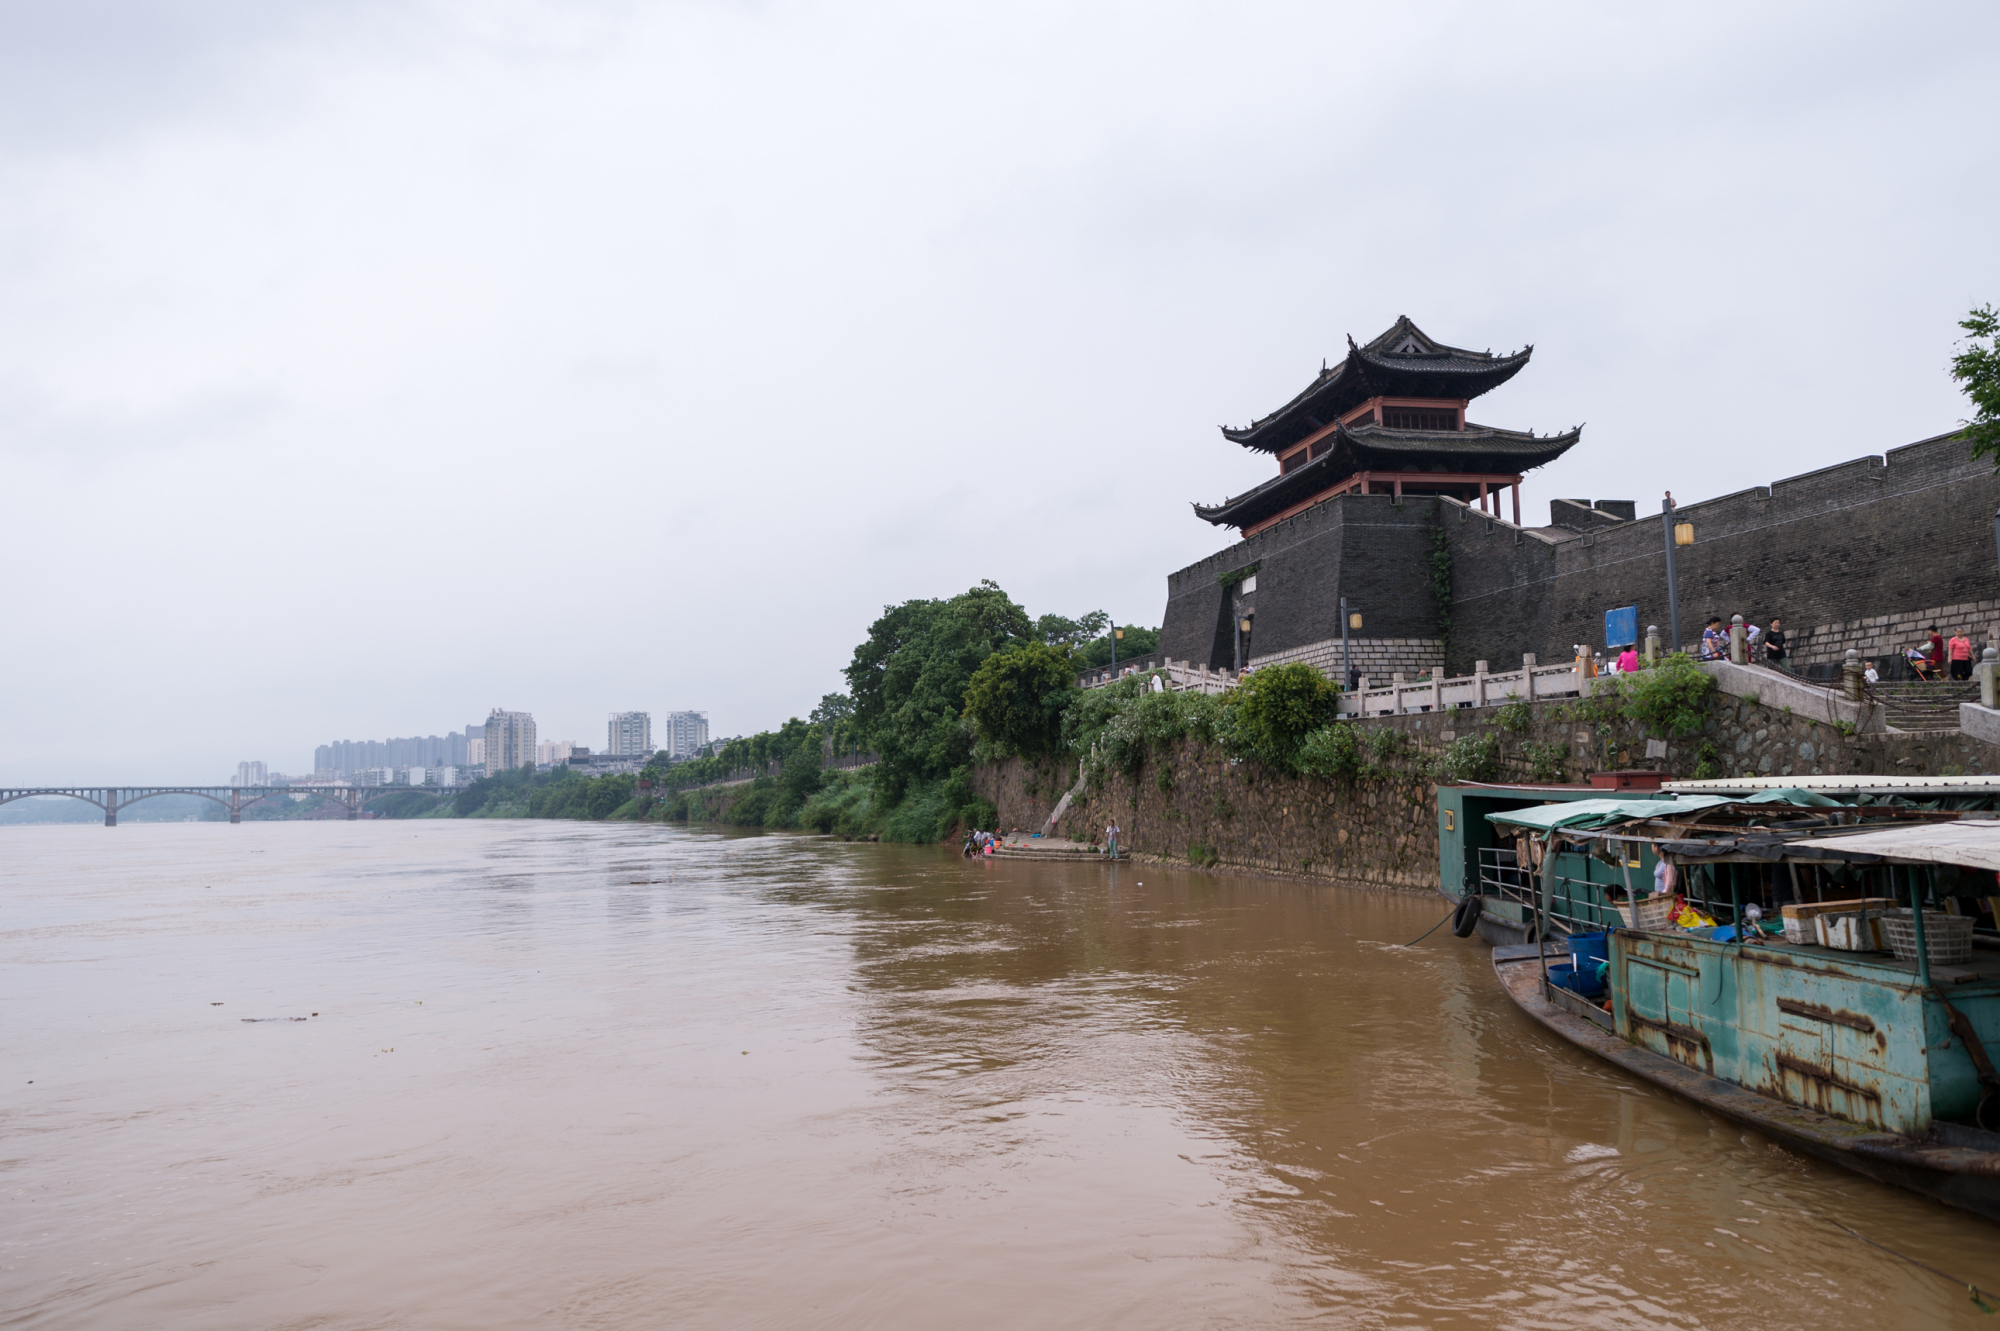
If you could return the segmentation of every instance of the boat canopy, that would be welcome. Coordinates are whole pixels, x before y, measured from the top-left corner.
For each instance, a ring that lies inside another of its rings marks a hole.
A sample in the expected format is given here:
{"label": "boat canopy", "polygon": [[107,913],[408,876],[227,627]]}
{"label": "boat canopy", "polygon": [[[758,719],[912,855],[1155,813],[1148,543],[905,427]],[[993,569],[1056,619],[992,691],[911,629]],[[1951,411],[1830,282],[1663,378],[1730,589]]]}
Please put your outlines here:
{"label": "boat canopy", "polygon": [[1598,827],[1631,820],[1664,818],[1737,802],[1727,796],[1682,796],[1675,799],[1591,799],[1540,805],[1496,812],[1486,815],[1490,822],[1539,830]]}
{"label": "boat canopy", "polygon": [[1863,854],[1898,860],[1949,864],[2000,872],[2000,820],[1976,819],[1918,824],[1850,834],[1803,838],[1791,844],[1850,854]]}

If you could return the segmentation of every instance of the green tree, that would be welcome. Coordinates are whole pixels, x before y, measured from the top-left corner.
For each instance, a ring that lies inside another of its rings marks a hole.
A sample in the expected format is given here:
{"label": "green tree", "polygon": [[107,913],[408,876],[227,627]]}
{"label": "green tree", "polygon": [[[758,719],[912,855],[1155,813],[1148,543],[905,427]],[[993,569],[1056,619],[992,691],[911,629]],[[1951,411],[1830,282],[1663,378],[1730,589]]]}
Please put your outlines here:
{"label": "green tree", "polygon": [[1052,646],[1073,648],[1105,632],[1109,623],[1109,615],[1102,610],[1091,612],[1075,620],[1055,615],[1043,615],[1035,622],[1035,636]]}
{"label": "green tree", "polygon": [[974,672],[995,651],[1033,639],[1033,628],[1024,610],[991,581],[946,600],[915,600],[885,609],[845,670],[854,704],[854,720],[870,746],[881,756],[875,779],[887,805],[900,798],[909,781],[940,779],[968,761],[973,737],[961,714],[966,689]]}
{"label": "green tree", "polygon": [[971,677],[965,696],[965,712],[981,738],[1021,757],[1042,758],[1061,750],[1064,713],[1076,699],[1076,665],[1068,649],[1043,642],[1026,642],[992,654]]}
{"label": "green tree", "polygon": [[1971,444],[1972,457],[1992,457],[1996,470],[2000,472],[2000,314],[1990,304],[1972,310],[1959,325],[1969,336],[1960,340],[1968,345],[1952,360],[1950,373],[1973,403],[1975,411],[1964,434]]}
{"label": "green tree", "polygon": [[[1160,629],[1134,625],[1113,626],[1122,630],[1125,636],[1117,642],[1117,658],[1121,661],[1145,656],[1159,650]],[[1080,656],[1082,666],[1092,668],[1108,665],[1112,658],[1112,638],[1108,632],[1082,645]]]}
{"label": "green tree", "polygon": [[1251,754],[1270,767],[1289,772],[1299,771],[1300,748],[1309,734],[1336,721],[1339,688],[1320,671],[1302,661],[1261,668],[1249,674],[1234,692],[1236,739]]}

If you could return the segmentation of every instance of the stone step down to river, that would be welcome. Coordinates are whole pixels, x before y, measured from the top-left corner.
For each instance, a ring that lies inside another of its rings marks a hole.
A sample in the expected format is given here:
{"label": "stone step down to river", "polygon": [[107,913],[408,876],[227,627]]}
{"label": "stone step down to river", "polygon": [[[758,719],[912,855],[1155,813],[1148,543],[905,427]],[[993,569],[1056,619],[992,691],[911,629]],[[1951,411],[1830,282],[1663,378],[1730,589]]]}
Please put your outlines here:
{"label": "stone step down to river", "polygon": [[1875,685],[1872,690],[1885,704],[1885,723],[1893,729],[1905,731],[1954,731],[1959,729],[1959,707],[1961,703],[1978,701],[1979,691],[1976,682],[1954,681],[1927,682],[1908,681]]}
{"label": "stone step down to river", "polygon": [[1060,837],[1037,837],[1017,831],[1004,834],[995,851],[995,857],[1031,859],[1039,861],[1072,860],[1101,860],[1105,855],[1100,847]]}

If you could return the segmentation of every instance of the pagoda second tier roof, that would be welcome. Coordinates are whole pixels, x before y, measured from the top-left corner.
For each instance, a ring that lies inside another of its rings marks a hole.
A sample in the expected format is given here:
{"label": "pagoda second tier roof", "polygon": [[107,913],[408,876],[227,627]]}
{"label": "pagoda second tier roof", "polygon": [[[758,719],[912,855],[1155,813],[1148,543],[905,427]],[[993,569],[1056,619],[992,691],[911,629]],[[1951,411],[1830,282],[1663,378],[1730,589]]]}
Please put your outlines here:
{"label": "pagoda second tier roof", "polygon": [[1282,408],[1244,428],[1223,427],[1224,436],[1246,447],[1276,453],[1329,425],[1345,412],[1376,396],[1450,400],[1475,398],[1501,385],[1526,365],[1532,354],[1532,345],[1505,357],[1448,346],[1428,337],[1403,315],[1385,333],[1358,347],[1350,336],[1346,359],[1322,372],[1308,387]]}
{"label": "pagoda second tier roof", "polygon": [[1579,441],[1581,426],[1558,435],[1543,435],[1470,424],[1463,431],[1430,431],[1390,428],[1372,424],[1337,427],[1326,453],[1217,506],[1193,505],[1197,515],[1213,524],[1246,527],[1294,506],[1362,471],[1456,475],[1512,476],[1556,460]]}

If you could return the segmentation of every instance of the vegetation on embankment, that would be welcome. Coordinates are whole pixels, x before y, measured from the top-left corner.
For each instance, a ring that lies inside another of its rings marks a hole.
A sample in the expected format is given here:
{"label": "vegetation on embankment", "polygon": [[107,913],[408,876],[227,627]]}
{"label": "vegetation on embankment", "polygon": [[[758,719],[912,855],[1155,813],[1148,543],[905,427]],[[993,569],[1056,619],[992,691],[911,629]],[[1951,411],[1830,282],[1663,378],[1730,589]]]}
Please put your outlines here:
{"label": "vegetation on embankment", "polygon": [[[1052,754],[1063,742],[1062,719],[1082,696],[1073,682],[1095,648],[1109,659],[1111,623],[1101,611],[1073,620],[1049,614],[1034,620],[990,580],[951,598],[913,600],[885,608],[845,668],[847,691],[825,696],[809,718],[730,742],[712,756],[672,765],[658,755],[642,774],[589,778],[567,772],[538,773],[526,768],[481,779],[450,799],[418,795],[391,807],[386,796],[371,804],[391,816],[512,817],[714,822],[920,843],[947,838],[966,828],[995,826],[996,812],[966,779],[973,764],[1006,753]],[[1127,625],[1119,656],[1152,650],[1158,631]],[[875,764],[855,770],[827,770],[824,756],[864,751],[878,755]]]}

